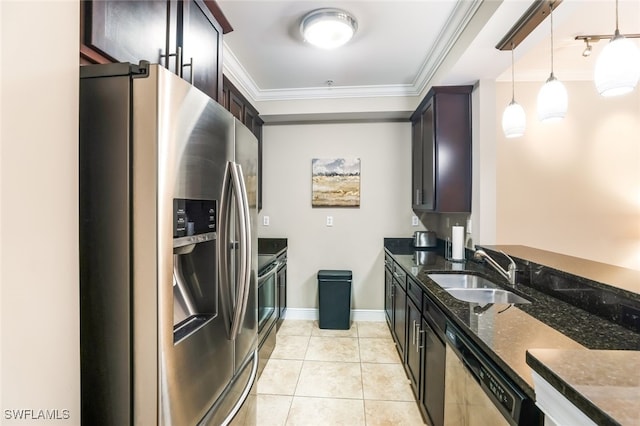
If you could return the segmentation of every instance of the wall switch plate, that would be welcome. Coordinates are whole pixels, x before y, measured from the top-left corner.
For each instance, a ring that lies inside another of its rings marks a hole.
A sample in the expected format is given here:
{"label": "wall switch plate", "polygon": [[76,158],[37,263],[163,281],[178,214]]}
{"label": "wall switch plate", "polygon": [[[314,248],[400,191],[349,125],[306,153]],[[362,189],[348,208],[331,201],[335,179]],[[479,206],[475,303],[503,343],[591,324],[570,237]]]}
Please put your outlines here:
{"label": "wall switch plate", "polygon": [[270,224],[270,217],[268,216],[263,216],[263,225],[265,226],[269,226]]}
{"label": "wall switch plate", "polygon": [[417,216],[413,215],[412,218],[412,226],[419,226],[419,220]]}
{"label": "wall switch plate", "polygon": [[326,226],[331,227],[329,226],[333,226],[333,217],[331,216],[327,216],[326,219]]}

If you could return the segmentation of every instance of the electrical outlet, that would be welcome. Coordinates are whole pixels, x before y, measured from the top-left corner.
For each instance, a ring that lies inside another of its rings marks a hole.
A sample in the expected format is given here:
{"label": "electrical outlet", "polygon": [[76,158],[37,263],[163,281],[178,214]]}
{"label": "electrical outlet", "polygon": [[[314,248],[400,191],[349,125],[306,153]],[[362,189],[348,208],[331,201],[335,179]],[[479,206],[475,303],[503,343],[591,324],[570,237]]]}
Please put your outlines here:
{"label": "electrical outlet", "polygon": [[263,216],[263,225],[265,226],[269,226],[270,224],[270,217],[268,216]]}
{"label": "electrical outlet", "polygon": [[467,234],[471,234],[472,232],[472,221],[470,217],[467,221],[466,232]]}
{"label": "electrical outlet", "polygon": [[419,220],[417,216],[413,215],[412,218],[412,226],[419,226]]}
{"label": "electrical outlet", "polygon": [[330,227],[333,226],[333,217],[331,216],[327,216],[326,219],[326,226]]}

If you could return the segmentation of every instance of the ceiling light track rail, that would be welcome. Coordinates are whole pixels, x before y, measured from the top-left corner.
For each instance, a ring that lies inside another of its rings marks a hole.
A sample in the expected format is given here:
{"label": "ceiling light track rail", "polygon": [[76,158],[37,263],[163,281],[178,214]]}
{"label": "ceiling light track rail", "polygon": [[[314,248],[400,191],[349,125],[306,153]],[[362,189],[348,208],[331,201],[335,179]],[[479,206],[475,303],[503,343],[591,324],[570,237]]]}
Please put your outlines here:
{"label": "ceiling light track rail", "polygon": [[[586,42],[592,42],[602,40],[611,40],[614,36],[614,34],[609,34],[607,35],[581,35],[575,36],[575,40],[582,40]],[[640,38],[640,34],[624,34],[625,39],[626,38]]]}
{"label": "ceiling light track rail", "polygon": [[535,0],[529,8],[512,27],[505,35],[495,47],[499,50],[503,51],[508,50],[512,50],[520,44],[550,13],[550,10],[554,10],[563,0]]}

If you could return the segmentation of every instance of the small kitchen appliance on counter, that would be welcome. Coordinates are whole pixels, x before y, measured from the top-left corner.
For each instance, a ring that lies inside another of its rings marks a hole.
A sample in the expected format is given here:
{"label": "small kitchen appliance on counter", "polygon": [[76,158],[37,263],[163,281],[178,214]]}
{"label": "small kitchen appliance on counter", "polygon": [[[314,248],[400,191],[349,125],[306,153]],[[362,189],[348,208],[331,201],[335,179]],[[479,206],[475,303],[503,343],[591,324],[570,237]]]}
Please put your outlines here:
{"label": "small kitchen appliance on counter", "polygon": [[437,242],[436,233],[433,231],[415,231],[413,239],[413,246],[416,248],[433,248],[437,246]]}

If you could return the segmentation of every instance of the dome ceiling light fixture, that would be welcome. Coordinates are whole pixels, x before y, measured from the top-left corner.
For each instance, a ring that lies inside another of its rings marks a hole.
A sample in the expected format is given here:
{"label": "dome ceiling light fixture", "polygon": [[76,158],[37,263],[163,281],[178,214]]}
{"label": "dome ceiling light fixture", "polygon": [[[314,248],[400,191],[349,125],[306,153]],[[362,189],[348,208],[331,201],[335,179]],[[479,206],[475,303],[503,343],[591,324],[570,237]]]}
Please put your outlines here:
{"label": "dome ceiling light fixture", "polygon": [[351,39],[357,30],[358,25],[356,19],[350,14],[344,10],[333,8],[323,8],[311,11],[303,17],[300,26],[300,31],[304,40],[309,43],[317,47],[325,49],[334,49],[343,45]]}

